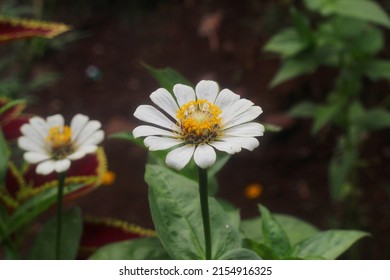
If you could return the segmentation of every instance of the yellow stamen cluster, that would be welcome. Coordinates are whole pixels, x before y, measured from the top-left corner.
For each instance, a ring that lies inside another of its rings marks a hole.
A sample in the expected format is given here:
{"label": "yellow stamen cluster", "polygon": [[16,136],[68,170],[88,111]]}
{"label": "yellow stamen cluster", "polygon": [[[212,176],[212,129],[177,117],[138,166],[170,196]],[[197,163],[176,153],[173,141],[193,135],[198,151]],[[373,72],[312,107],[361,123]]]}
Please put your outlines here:
{"label": "yellow stamen cluster", "polygon": [[221,120],[220,115],[222,112],[220,108],[206,100],[200,100],[191,101],[181,106],[176,115],[178,121],[178,125],[181,129],[181,136],[184,141],[189,144],[199,145],[205,143],[211,142],[217,138],[219,134],[221,126]]}
{"label": "yellow stamen cluster", "polygon": [[72,135],[72,131],[70,127],[68,126],[56,126],[51,128],[50,129],[48,135],[46,139],[48,141],[51,148],[51,152],[54,158],[62,158],[69,154],[73,152],[73,148],[71,139]]}

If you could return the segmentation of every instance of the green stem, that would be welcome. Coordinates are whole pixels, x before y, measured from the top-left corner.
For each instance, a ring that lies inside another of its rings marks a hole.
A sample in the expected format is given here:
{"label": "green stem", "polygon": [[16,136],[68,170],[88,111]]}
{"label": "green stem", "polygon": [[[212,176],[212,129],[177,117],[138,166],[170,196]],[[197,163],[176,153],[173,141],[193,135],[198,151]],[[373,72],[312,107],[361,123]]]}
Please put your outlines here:
{"label": "green stem", "polygon": [[198,167],[199,187],[200,200],[202,216],[204,232],[205,246],[205,254],[206,260],[211,260],[211,254],[212,250],[211,237],[210,222],[208,202],[208,181],[207,170],[202,168]]}
{"label": "green stem", "polygon": [[61,259],[60,258],[61,252],[61,245],[60,239],[61,241],[62,221],[63,195],[65,179],[66,178],[66,174],[67,173],[63,172],[58,174],[58,183],[57,204],[57,221],[56,242],[56,248],[55,255],[57,260]]}

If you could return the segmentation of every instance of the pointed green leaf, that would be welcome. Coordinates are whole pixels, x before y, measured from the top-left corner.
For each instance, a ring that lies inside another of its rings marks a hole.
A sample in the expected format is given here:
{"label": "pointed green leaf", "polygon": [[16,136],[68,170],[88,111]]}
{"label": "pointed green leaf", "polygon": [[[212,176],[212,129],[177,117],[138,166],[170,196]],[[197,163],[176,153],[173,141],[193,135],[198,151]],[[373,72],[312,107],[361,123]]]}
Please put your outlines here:
{"label": "pointed green leaf", "polygon": [[390,79],[390,60],[380,59],[374,59],[376,60],[371,60],[365,68],[365,73],[369,78],[373,80],[382,79]]}
{"label": "pointed green leaf", "polygon": [[264,51],[276,53],[280,54],[283,57],[289,57],[294,55],[300,52],[306,48],[307,44],[303,41],[301,39],[295,29],[287,28],[274,36],[270,39],[264,47]]}
{"label": "pointed green leaf", "polygon": [[[205,259],[203,224],[202,221],[198,188],[198,184],[194,181],[174,172],[167,168],[155,165],[146,165],[145,179],[149,186],[149,201],[153,220],[158,234],[162,243],[172,259]],[[241,243],[242,237],[238,229],[234,227],[234,223],[224,211],[219,204],[214,198],[209,197],[209,205],[212,241],[212,259],[219,259],[227,252],[241,247]]]}
{"label": "pointed green leaf", "polygon": [[266,260],[279,260],[283,258],[283,256],[280,256],[275,252],[268,246],[263,243],[248,239],[247,238],[244,242],[244,246],[254,252],[263,259]]}
{"label": "pointed green leaf", "polygon": [[318,107],[318,105],[314,103],[306,101],[297,104],[290,109],[288,114],[294,117],[307,118],[311,118],[315,116],[315,113]]}
{"label": "pointed green leaf", "polygon": [[[60,244],[61,244],[60,259],[69,260],[75,259],[77,254],[82,233],[82,224],[83,226],[81,211],[79,208],[71,208],[68,212],[64,212],[62,218],[62,230]],[[50,260],[55,259],[55,249],[57,229],[57,216],[46,223],[36,238],[30,252],[29,259],[38,260]]]}
{"label": "pointed green leaf", "polygon": [[335,259],[347,250],[356,242],[360,239],[369,235],[366,233],[361,231],[347,230],[327,230],[319,233],[301,242],[295,246],[292,256],[295,256],[303,258],[307,258],[311,256],[317,256],[332,260]]}
{"label": "pointed green leaf", "polygon": [[227,252],[223,255],[222,255],[220,259],[223,260],[261,260],[261,257],[260,257],[254,252],[250,250],[242,248],[238,249],[235,249]]}
{"label": "pointed green leaf", "polygon": [[271,248],[277,255],[281,256],[285,256],[291,247],[289,240],[284,230],[269,211],[268,209],[261,205],[259,205],[259,209],[261,213],[262,220],[262,229],[264,240],[264,244]]}
{"label": "pointed green leaf", "polygon": [[161,87],[165,88],[166,89],[170,92],[172,93],[173,86],[176,84],[182,84],[191,86],[192,85],[185,77],[175,70],[169,67],[165,68],[158,69],[144,63],[143,65],[152,76],[157,80]]}
{"label": "pointed green leaf", "polygon": [[162,245],[158,238],[150,237],[141,238],[133,239],[125,241],[117,242],[107,245],[98,249],[89,259],[94,260],[165,260],[169,259],[169,256]]}

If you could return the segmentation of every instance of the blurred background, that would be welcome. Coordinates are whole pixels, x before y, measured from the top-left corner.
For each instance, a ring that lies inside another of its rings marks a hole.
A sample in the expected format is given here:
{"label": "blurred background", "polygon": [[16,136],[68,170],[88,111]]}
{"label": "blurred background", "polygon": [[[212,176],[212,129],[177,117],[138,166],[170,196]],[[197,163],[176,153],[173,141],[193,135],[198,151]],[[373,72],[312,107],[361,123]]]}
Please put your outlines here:
{"label": "blurred background", "polygon": [[[138,0],[120,1],[104,0],[60,1],[52,0],[18,1],[5,0],[0,2],[0,15],[27,17],[71,24],[72,30],[51,40],[36,38],[0,46],[1,63],[0,67],[1,75],[0,94],[14,98],[25,98],[30,102],[26,112],[43,116],[61,113],[69,120],[77,113],[82,113],[101,121],[107,135],[118,132],[129,132],[140,123],[132,116],[136,107],[142,104],[152,104],[148,96],[160,86],[142,65],[147,64],[157,68],[172,67],[194,84],[203,79],[211,79],[262,107],[264,113],[259,117],[260,122],[280,127],[280,131],[267,132],[260,140],[260,147],[253,152],[244,151],[233,156],[218,175],[220,186],[217,196],[227,200],[240,209],[243,218],[258,216],[257,204],[261,203],[273,212],[293,215],[308,221],[322,229],[335,228],[361,229],[370,232],[372,237],[364,239],[355,251],[354,259],[390,259],[390,135],[387,127],[359,135],[359,155],[353,177],[359,186],[351,193],[352,200],[331,197],[329,166],[335,155],[343,129],[329,122],[313,133],[313,120],[298,118],[288,113],[293,106],[305,100],[325,104],[340,69],[323,64],[270,87],[271,83],[286,57],[273,52],[264,52],[264,47],[276,33],[297,23],[292,7],[311,20],[313,29],[321,23],[320,15],[311,12],[299,1],[280,0],[276,1],[258,0],[229,1],[215,0]],[[147,228],[153,227],[148,205],[147,186],[143,179],[147,154],[145,150],[127,141],[107,138],[103,144],[107,154],[109,169],[115,173],[115,179],[111,185],[99,188],[93,194],[78,199],[75,203],[81,205],[84,212],[94,216],[118,218]],[[388,79],[373,80],[362,78],[359,85],[361,93],[359,101],[365,108],[380,107],[385,111],[390,107]],[[385,59],[390,56],[388,45],[389,29],[378,25],[383,41],[374,55]],[[386,12],[390,13],[390,1],[377,1]]]}

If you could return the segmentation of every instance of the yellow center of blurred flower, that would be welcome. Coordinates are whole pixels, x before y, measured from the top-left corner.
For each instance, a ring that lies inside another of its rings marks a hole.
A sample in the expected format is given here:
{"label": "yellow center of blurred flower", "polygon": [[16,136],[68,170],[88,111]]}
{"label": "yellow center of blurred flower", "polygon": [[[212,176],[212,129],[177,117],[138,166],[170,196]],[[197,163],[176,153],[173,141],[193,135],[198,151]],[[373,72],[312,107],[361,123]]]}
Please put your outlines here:
{"label": "yellow center of blurred flower", "polygon": [[191,101],[181,106],[177,113],[178,126],[181,128],[181,136],[185,143],[189,144],[198,145],[211,142],[216,139],[220,131],[221,124],[221,120],[220,115],[222,112],[220,108],[206,100],[198,100],[196,101]]}
{"label": "yellow center of blurred flower", "polygon": [[245,197],[249,199],[255,199],[259,197],[260,197],[263,192],[263,187],[261,184],[257,183],[252,183],[247,186],[244,191]]}
{"label": "yellow center of blurred flower", "polygon": [[51,148],[51,152],[53,157],[56,158],[63,158],[73,152],[73,148],[71,139],[72,135],[72,131],[70,127],[68,126],[56,126],[51,128],[50,127],[49,133],[46,139],[48,141]]}

